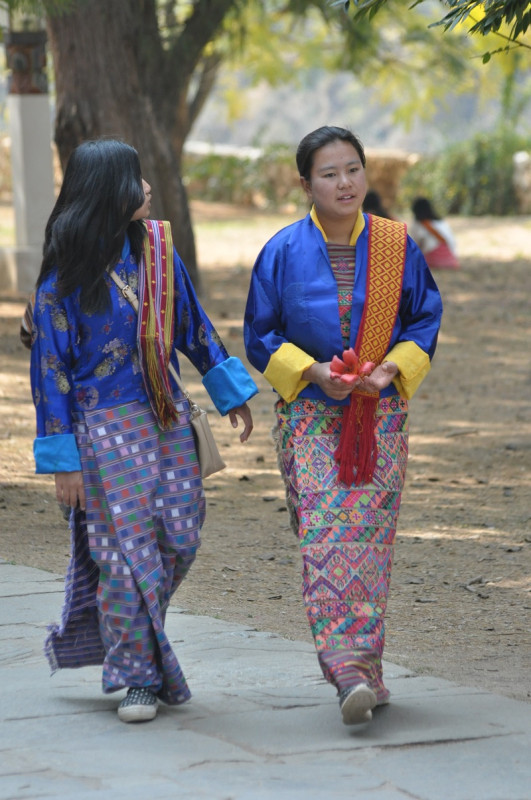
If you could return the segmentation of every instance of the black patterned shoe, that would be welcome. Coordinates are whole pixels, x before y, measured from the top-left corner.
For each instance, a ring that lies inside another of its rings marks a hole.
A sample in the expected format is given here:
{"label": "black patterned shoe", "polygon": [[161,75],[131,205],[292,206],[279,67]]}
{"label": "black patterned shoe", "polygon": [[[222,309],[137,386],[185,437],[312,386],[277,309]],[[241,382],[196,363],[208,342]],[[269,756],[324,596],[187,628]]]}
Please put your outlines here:
{"label": "black patterned shoe", "polygon": [[368,722],[372,719],[372,709],[377,705],[377,699],[375,694],[371,688],[366,684],[359,684],[357,686],[345,689],[340,693],[339,700],[340,708],[344,724],[347,725],[358,724]]}
{"label": "black patterned shoe", "polygon": [[158,700],[155,694],[147,687],[137,688],[128,688],[127,696],[120,702],[118,709],[118,716],[120,720],[126,723],[148,721],[154,719],[157,713]]}

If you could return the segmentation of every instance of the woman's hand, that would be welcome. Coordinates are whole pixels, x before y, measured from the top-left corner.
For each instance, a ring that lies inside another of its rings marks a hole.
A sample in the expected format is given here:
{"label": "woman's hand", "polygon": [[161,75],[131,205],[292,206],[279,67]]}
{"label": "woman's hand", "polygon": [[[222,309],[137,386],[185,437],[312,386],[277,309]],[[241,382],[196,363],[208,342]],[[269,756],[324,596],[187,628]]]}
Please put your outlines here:
{"label": "woman's hand", "polygon": [[331,377],[331,362],[324,362],[322,363],[316,362],[301,374],[303,379],[316,384],[321,388],[326,395],[335,400],[342,400],[349,396],[353,390],[359,385],[359,381],[352,384],[348,384],[340,380],[339,376],[335,377]]}
{"label": "woman's hand", "polygon": [[353,391],[365,393],[372,393],[379,392],[388,386],[398,372],[398,366],[393,362],[386,362],[376,367],[371,374],[363,378],[359,378],[353,383],[348,384],[342,381],[339,376],[330,376],[331,362],[320,363],[316,362],[302,374],[302,378],[318,385],[326,395],[336,400],[342,400],[349,396]]}
{"label": "woman's hand", "polygon": [[244,429],[240,436],[240,441],[243,443],[247,441],[253,429],[253,423],[251,411],[246,402],[241,406],[235,408],[229,411],[229,417],[233,428],[238,428],[238,423],[237,416],[240,416],[244,425]]}
{"label": "woman's hand", "polygon": [[380,391],[388,387],[398,372],[398,368],[395,363],[389,361],[377,366],[370,375],[366,377],[356,385],[356,391],[372,393]]}
{"label": "woman's hand", "polygon": [[59,472],[55,474],[56,498],[59,503],[74,508],[79,507],[83,512],[86,508],[84,487],[81,471],[73,472]]}

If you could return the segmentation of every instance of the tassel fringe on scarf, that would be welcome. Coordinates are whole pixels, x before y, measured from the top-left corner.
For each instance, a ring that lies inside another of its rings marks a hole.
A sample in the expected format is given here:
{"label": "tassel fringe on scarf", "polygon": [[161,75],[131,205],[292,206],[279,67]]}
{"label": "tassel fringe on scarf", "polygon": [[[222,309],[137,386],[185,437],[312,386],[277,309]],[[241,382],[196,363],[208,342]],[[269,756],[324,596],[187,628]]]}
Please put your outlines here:
{"label": "tassel fringe on scarf", "polygon": [[174,296],[173,245],[170,223],[163,221],[144,220],[147,230],[143,248],[142,267],[139,272],[139,302],[138,331],[140,364],[150,404],[157,420],[163,429],[169,428],[178,418],[168,373],[168,366],[173,347],[174,329]]}
{"label": "tassel fringe on scarf", "polygon": [[339,466],[339,480],[348,485],[354,484],[359,485],[368,483],[372,480],[377,458],[377,451],[375,434],[376,420],[376,414],[379,397],[370,395],[365,396],[352,392],[349,405],[345,407],[339,445],[334,456]]}

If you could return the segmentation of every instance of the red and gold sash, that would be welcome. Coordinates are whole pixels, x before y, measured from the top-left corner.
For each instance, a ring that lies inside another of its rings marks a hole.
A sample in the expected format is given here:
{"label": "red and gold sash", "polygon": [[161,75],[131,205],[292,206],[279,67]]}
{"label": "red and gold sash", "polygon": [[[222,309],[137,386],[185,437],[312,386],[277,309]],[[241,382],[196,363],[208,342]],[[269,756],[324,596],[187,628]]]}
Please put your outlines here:
{"label": "red and gold sash", "polygon": [[168,428],[178,418],[168,373],[168,366],[173,347],[174,333],[174,286],[173,245],[170,222],[145,220],[146,232],[143,247],[143,254],[139,272],[139,293],[138,335],[140,364],[148,397],[153,411],[162,428]]}
{"label": "red and gold sash", "polygon": [[[369,214],[367,286],[363,315],[354,349],[362,362],[371,361],[379,366],[388,351],[400,302],[406,251],[406,226],[402,223]],[[375,436],[376,416],[379,394],[371,395],[353,392],[350,399],[350,404],[345,408],[339,446],[335,454],[339,467],[339,480],[349,485],[371,482],[376,462],[377,452]]]}

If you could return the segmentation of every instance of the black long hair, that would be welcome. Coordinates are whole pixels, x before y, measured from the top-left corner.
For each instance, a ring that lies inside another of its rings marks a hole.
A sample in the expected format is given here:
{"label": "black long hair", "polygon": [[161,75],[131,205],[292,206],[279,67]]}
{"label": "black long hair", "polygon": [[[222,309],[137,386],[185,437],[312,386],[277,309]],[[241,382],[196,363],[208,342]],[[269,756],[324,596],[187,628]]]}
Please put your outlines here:
{"label": "black long hair", "polygon": [[412,204],[412,210],[416,220],[423,221],[440,220],[440,217],[436,213],[432,205],[428,199],[424,197],[416,197]]}
{"label": "black long hair", "polygon": [[334,126],[323,126],[308,134],[301,140],[298,146],[296,154],[296,161],[299,175],[310,182],[314,153],[322,147],[334,141],[345,141],[350,143],[358,153],[363,167],[366,167],[366,159],[363,145],[357,136],[348,129]]}
{"label": "black long hair", "polygon": [[144,201],[141,170],[137,151],[129,145],[116,139],[100,139],[82,143],[72,153],[67,164],[61,189],[53,210],[46,225],[42,264],[37,285],[56,267],[58,271],[58,297],[65,298],[81,287],[80,301],[82,310],[87,313],[102,312],[109,306],[109,294],[103,276],[106,268],[119,260],[127,231],[130,238],[132,253],[139,261],[145,227],[141,221],[131,222],[131,217]]}
{"label": "black long hair", "polygon": [[388,212],[387,212],[382,203],[379,193],[374,190],[369,190],[366,194],[362,206],[364,212],[373,214],[385,218],[389,218]]}

